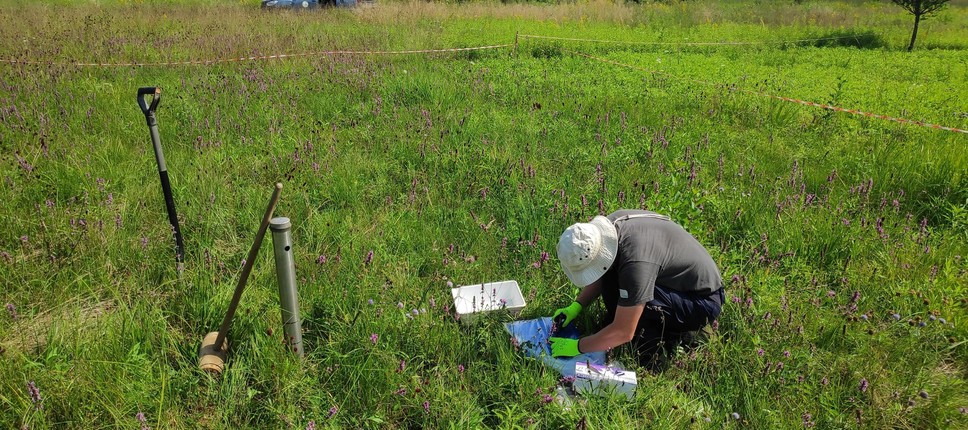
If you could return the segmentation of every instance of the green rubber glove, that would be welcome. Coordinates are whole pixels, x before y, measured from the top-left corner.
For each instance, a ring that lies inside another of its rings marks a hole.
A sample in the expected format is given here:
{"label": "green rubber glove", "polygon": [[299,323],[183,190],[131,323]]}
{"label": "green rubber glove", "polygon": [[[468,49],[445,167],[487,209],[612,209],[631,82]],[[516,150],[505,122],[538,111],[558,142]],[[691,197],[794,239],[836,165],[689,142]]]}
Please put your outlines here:
{"label": "green rubber glove", "polygon": [[579,315],[582,310],[582,306],[578,301],[573,301],[570,305],[564,308],[557,309],[553,315],[552,318],[553,321],[558,322],[559,316],[560,314],[565,316],[564,322],[559,323],[559,328],[564,327],[568,325]]}
{"label": "green rubber glove", "polygon": [[553,357],[573,357],[581,354],[579,347],[579,340],[575,339],[555,337],[550,337],[549,340]]}

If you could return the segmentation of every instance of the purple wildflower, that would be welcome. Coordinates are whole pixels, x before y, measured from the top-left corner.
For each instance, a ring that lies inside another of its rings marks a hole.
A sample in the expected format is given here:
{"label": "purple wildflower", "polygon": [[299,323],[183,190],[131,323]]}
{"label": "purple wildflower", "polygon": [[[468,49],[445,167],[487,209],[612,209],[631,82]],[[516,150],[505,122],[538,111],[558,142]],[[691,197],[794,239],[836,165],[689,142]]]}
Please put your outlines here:
{"label": "purple wildflower", "polygon": [[323,254],[322,254],[318,256],[317,261],[316,259],[317,264],[325,264],[327,260],[326,256]]}
{"label": "purple wildflower", "polygon": [[740,418],[740,414],[736,412],[733,412],[731,415],[731,417],[735,420],[739,420]]}
{"label": "purple wildflower", "polygon": [[423,403],[423,407],[426,413],[429,413],[430,411],[430,405],[429,401],[424,401]]}
{"label": "purple wildflower", "polygon": [[315,430],[316,426],[315,421],[313,420],[311,420],[307,423],[306,430]]}
{"label": "purple wildflower", "polygon": [[29,173],[33,171],[33,166],[28,163],[25,158],[21,157],[18,151],[17,153],[16,151],[15,156],[18,161],[20,167],[24,170]]}
{"label": "purple wildflower", "polygon": [[136,419],[139,421],[141,430],[150,430],[150,428],[147,424],[147,421],[145,416],[143,412],[139,411],[136,415]]}
{"label": "purple wildflower", "polygon": [[815,422],[812,419],[812,415],[809,413],[805,412],[802,416],[802,422],[805,428],[811,428],[815,426]]}
{"label": "purple wildflower", "polygon": [[554,397],[549,394],[544,394],[542,398],[542,402],[545,404],[551,403],[554,399]]}
{"label": "purple wildflower", "polygon": [[783,353],[783,356],[788,358],[789,356],[790,358],[791,353],[787,350],[786,349]]}
{"label": "purple wildflower", "polygon": [[397,306],[399,309],[403,309],[404,308],[404,304],[402,302],[398,302]]}
{"label": "purple wildflower", "polygon": [[895,321],[899,321],[901,318],[901,317],[898,313],[894,313],[893,315],[892,313],[892,317]]}
{"label": "purple wildflower", "polygon": [[863,393],[864,393],[868,390],[869,384],[865,377],[860,380],[859,386],[859,390]]}
{"label": "purple wildflower", "polygon": [[821,383],[824,387],[825,386],[829,385],[829,380],[826,376],[822,378]]}
{"label": "purple wildflower", "polygon": [[374,251],[373,250],[369,250],[364,260],[364,265],[369,265],[372,261],[374,255]]}
{"label": "purple wildflower", "polygon": [[465,366],[463,364],[459,364],[458,367],[458,373],[463,373],[465,370]]}
{"label": "purple wildflower", "polygon": [[405,371],[406,367],[406,362],[405,360],[401,360],[399,364],[398,369],[397,371],[401,373]]}
{"label": "purple wildflower", "polygon": [[757,355],[759,356],[763,356],[765,352],[762,348],[759,348],[757,351]]}
{"label": "purple wildflower", "polygon": [[402,396],[406,395],[407,392],[406,388],[398,388],[400,389],[396,390],[394,394],[399,395],[397,396]]}
{"label": "purple wildflower", "polygon": [[929,395],[925,390],[921,390],[919,393],[919,395],[921,398],[928,399]]}
{"label": "purple wildflower", "polygon": [[6,303],[6,308],[11,318],[11,319],[16,320],[18,316],[15,306],[11,303]]}
{"label": "purple wildflower", "polygon": [[376,344],[378,340],[378,334],[374,333],[372,335],[371,333],[370,339],[371,343]]}
{"label": "purple wildflower", "polygon": [[29,239],[28,235],[22,235],[20,238],[21,242],[25,244],[29,241]]}
{"label": "purple wildflower", "polygon": [[367,303],[370,305],[373,305],[374,304],[374,300],[372,299],[368,299]]}
{"label": "purple wildflower", "polygon": [[328,419],[333,417],[338,411],[338,407],[334,405],[329,409],[327,417]]}
{"label": "purple wildflower", "polygon": [[419,311],[415,308],[411,310],[411,313],[415,316],[419,314]]}
{"label": "purple wildflower", "polygon": [[29,381],[27,384],[28,391],[36,409],[43,409],[42,398],[38,387],[36,386],[34,381]]}

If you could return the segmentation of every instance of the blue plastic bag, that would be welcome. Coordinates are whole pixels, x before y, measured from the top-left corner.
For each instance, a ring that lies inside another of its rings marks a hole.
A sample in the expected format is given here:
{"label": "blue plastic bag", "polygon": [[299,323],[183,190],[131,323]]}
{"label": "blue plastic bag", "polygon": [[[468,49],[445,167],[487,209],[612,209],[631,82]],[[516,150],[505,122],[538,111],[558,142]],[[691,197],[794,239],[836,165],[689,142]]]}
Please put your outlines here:
{"label": "blue plastic bag", "polygon": [[[564,377],[575,377],[575,362],[587,362],[592,365],[606,365],[606,356],[604,352],[592,352],[569,358],[556,358],[552,357],[548,339],[553,323],[551,318],[545,317],[529,320],[518,321],[504,324],[506,329],[515,339],[526,356],[537,358],[546,366],[558,371]],[[574,323],[559,330],[554,336],[576,339],[581,336]]]}

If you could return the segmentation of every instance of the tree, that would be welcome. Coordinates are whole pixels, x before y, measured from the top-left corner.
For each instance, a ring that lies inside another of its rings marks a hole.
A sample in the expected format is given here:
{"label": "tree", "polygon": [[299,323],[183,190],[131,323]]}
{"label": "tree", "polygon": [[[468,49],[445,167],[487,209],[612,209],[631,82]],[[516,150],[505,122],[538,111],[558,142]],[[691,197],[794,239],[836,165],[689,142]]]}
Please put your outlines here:
{"label": "tree", "polygon": [[919,24],[922,17],[934,13],[942,8],[949,0],[890,0],[914,15],[915,19],[910,43],[908,47],[908,51],[912,51],[916,40]]}

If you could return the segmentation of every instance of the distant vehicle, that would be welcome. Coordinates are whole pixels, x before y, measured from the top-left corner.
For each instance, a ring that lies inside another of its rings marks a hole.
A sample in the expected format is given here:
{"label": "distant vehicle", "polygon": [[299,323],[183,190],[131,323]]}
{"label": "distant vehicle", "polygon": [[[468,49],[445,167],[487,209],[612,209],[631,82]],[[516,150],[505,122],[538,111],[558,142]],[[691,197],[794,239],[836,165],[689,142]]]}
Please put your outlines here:
{"label": "distant vehicle", "polygon": [[267,9],[281,9],[285,8],[302,9],[309,9],[327,6],[342,7],[355,7],[357,4],[357,0],[277,0],[263,0],[261,3],[262,8]]}

